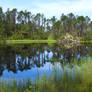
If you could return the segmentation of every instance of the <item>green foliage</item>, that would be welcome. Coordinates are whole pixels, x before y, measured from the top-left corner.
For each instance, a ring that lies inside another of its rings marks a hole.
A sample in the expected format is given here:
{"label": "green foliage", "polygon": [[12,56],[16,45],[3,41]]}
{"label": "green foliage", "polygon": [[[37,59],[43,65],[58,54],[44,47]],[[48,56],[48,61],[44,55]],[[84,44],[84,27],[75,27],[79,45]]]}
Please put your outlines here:
{"label": "green foliage", "polygon": [[[23,11],[19,11],[18,13],[17,9],[15,9],[9,10],[8,8],[6,12],[3,12],[3,10],[0,6],[0,32],[1,38],[0,38],[1,40],[3,36],[4,37],[8,39],[9,38],[14,40],[17,39],[24,39],[22,38],[34,40],[38,40],[42,39],[41,40],[45,39],[52,40],[59,38],[61,34],[64,34],[68,32],[69,33],[75,32],[78,36],[81,36],[85,38],[85,39],[89,38],[84,34],[86,34],[91,35],[89,34],[88,34],[88,30],[91,30],[92,28],[92,22],[88,16],[84,17],[85,16],[76,16],[72,13],[70,13],[66,15],[62,14],[61,18],[59,21],[54,15],[52,18],[48,19],[46,19],[44,15],[39,13],[38,13],[35,15],[30,12],[26,11],[28,10]],[[16,33],[18,32],[19,34]],[[16,34],[11,34],[14,33]],[[16,36],[18,37],[15,37]]]}
{"label": "green foliage", "polygon": [[31,34],[28,38],[28,39],[33,40],[41,40],[41,36],[36,34],[32,35]]}
{"label": "green foliage", "polygon": [[0,40],[4,40],[6,38],[2,35],[0,35]]}
{"label": "green foliage", "polygon": [[28,24],[24,24],[22,28],[22,33],[29,33],[30,31],[30,26]]}
{"label": "green foliage", "polygon": [[52,34],[51,33],[48,37],[48,40],[55,40],[55,36]]}
{"label": "green foliage", "polygon": [[86,35],[82,37],[82,40],[85,41],[91,41],[92,39],[92,30],[88,30],[87,34],[84,34]]}
{"label": "green foliage", "polygon": [[18,40],[22,40],[24,37],[22,34],[17,32],[18,33],[13,33],[11,37],[9,37],[9,40],[14,40],[12,39]]}

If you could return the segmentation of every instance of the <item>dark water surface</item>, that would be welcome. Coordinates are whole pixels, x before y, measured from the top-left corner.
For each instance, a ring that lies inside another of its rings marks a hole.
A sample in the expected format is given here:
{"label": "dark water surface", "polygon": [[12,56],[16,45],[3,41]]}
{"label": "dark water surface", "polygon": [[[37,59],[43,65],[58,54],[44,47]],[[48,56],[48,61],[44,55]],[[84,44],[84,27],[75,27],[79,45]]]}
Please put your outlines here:
{"label": "dark water surface", "polygon": [[0,46],[0,78],[3,79],[1,78],[9,79],[13,78],[18,80],[22,79],[26,79],[30,78],[32,80],[36,79],[39,76],[46,75],[48,78],[53,72],[53,71],[56,67],[62,71],[63,73],[63,67],[67,65],[71,64],[71,67],[73,67],[73,63],[76,59],[78,65],[79,64],[80,64],[81,57],[83,59],[87,59],[92,56],[92,49],[91,45],[86,45],[80,46],[76,48],[68,49],[62,48],[58,46],[55,44],[31,44],[29,45],[20,45],[4,46]]}

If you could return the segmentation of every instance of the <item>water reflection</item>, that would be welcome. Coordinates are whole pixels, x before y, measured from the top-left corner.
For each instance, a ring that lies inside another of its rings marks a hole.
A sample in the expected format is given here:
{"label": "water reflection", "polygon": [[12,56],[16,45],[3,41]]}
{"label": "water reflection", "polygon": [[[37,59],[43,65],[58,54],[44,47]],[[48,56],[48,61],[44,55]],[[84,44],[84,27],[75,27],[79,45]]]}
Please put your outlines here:
{"label": "water reflection", "polygon": [[78,62],[79,62],[81,58],[85,58],[84,59],[92,55],[92,51],[91,46],[80,46],[76,48],[72,49],[68,49],[62,48],[56,45],[52,46],[51,47],[46,44],[32,44],[30,45],[21,45],[5,46],[1,46],[0,49],[0,76],[2,77],[13,76],[11,77],[17,76],[19,78],[20,75],[25,75],[25,77],[28,75],[33,77],[36,76],[37,73],[33,74],[34,72],[39,71],[47,72],[48,74],[49,75],[51,71],[53,65],[56,63],[61,66],[63,62],[66,62],[68,64],[74,61],[75,57],[76,58]]}

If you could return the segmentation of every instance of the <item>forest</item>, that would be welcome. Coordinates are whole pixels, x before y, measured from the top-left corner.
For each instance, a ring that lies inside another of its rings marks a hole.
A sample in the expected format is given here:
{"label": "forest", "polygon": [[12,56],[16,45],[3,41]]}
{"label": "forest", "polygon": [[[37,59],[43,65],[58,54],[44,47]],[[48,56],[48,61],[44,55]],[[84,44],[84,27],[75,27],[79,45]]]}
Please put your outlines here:
{"label": "forest", "polygon": [[8,8],[6,12],[3,11],[2,7],[0,7],[0,39],[3,40],[1,39],[12,40],[22,40],[26,39],[33,40],[47,40],[45,39],[55,40],[57,39],[66,33],[68,33],[76,35],[79,37],[81,37],[86,40],[90,40],[92,39],[91,34],[92,36],[92,23],[91,18],[90,18],[87,16],[81,16],[75,15],[72,13],[66,14],[68,15],[62,14],[61,13],[60,19],[58,19],[54,16],[51,18],[47,19],[44,15],[45,14],[36,13],[38,14],[33,14],[30,12],[26,10],[24,11],[19,11],[15,8],[11,10]]}

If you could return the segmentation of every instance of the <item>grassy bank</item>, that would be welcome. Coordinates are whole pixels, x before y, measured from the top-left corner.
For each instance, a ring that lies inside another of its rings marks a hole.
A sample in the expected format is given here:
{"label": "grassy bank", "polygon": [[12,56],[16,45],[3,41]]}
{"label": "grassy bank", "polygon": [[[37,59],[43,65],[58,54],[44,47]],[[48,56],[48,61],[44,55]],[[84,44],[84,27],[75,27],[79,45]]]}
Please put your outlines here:
{"label": "grassy bank", "polygon": [[[37,43],[56,43],[58,41],[54,40],[8,40],[4,41],[1,41],[1,45],[2,43],[6,44],[4,43],[9,44],[24,44]],[[80,41],[80,43],[92,43],[92,41]]]}
{"label": "grassy bank", "polygon": [[6,43],[9,44],[24,44],[37,43],[56,43],[56,40],[6,40]]}
{"label": "grassy bank", "polygon": [[[0,44],[24,44],[37,43],[56,43],[58,41],[56,40],[2,40],[1,39]],[[92,43],[92,41],[81,41],[79,42],[83,44],[88,43]]]}
{"label": "grassy bank", "polygon": [[[5,43],[10,44],[24,44],[37,43],[56,43],[58,41],[54,40],[6,40]],[[84,44],[87,43],[85,44],[90,43],[88,44],[92,43],[92,41],[80,41],[80,43]],[[2,41],[2,43],[3,43],[3,42]]]}

